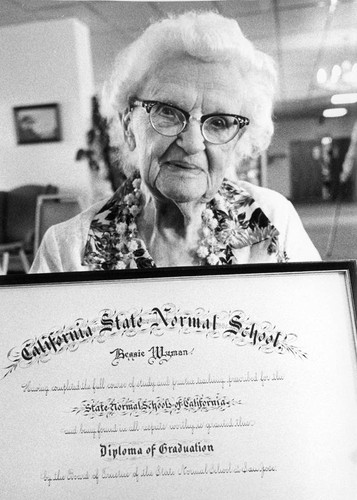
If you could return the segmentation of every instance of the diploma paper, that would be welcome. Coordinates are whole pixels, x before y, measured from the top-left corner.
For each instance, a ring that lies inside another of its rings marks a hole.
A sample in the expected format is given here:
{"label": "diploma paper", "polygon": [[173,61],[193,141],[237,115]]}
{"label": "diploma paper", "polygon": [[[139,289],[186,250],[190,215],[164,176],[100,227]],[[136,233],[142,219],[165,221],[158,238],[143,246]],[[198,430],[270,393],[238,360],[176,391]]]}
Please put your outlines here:
{"label": "diploma paper", "polygon": [[6,499],[203,499],[260,499],[293,500],[332,499],[355,500],[357,496],[357,407],[355,330],[349,286],[345,271],[317,272],[157,278],[0,286],[1,321],[0,344],[1,498]]}

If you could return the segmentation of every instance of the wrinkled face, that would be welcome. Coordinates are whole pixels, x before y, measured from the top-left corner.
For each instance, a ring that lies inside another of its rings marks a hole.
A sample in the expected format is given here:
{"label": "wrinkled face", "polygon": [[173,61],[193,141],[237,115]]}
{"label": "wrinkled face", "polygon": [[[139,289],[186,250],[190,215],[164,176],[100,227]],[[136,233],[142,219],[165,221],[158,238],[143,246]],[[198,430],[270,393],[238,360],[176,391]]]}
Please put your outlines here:
{"label": "wrinkled face", "polygon": [[[155,197],[161,199],[169,199],[177,202],[210,201],[217,192],[227,170],[234,160],[234,152],[240,134],[228,143],[220,145],[208,143],[202,136],[199,120],[191,119],[187,127],[178,136],[170,137],[162,136],[152,128],[147,111],[141,107],[136,107],[132,110],[127,128],[130,137],[129,148],[135,152],[142,179]],[[190,113],[195,118],[212,113],[223,113],[240,114],[242,105],[241,79],[237,71],[226,63],[205,63],[186,57],[170,60],[155,66],[143,86],[137,98],[141,100],[153,100],[174,105]]]}

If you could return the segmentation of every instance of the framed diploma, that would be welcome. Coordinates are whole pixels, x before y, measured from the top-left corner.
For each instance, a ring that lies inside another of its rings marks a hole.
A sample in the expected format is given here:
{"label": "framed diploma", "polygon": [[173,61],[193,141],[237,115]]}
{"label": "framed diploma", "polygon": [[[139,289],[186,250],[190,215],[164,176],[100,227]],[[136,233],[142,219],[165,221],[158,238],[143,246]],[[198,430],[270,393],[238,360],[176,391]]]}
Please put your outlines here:
{"label": "framed diploma", "polygon": [[0,470],[1,498],[5,500],[42,499],[198,499],[355,500],[357,496],[357,375],[354,261],[338,262],[154,270],[15,276],[1,277],[0,286],[1,329],[0,334],[0,422]]}

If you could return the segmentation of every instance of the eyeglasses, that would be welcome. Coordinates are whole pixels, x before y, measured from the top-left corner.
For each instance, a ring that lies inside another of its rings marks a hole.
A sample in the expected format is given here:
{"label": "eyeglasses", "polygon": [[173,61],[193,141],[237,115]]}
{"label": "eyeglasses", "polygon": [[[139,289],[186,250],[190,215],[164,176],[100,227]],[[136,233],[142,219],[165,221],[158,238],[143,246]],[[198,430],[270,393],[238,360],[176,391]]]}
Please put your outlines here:
{"label": "eyeglasses", "polygon": [[[155,131],[164,136],[171,137],[177,136],[184,131],[192,117],[189,113],[172,105],[156,101],[136,99],[130,102],[130,109],[136,106],[142,106],[148,112],[151,125]],[[235,114],[214,113],[205,115],[199,119],[201,126],[201,133],[206,141],[213,144],[225,144],[232,140],[239,132],[242,129],[250,123],[249,119],[245,117]]]}

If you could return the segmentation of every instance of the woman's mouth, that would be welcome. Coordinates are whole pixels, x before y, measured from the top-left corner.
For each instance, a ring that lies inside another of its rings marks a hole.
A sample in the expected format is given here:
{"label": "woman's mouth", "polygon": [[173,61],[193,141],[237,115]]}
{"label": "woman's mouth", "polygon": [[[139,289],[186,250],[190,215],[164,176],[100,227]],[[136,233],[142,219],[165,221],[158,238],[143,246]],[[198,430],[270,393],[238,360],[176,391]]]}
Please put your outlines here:
{"label": "woman's mouth", "polygon": [[170,170],[175,171],[177,171],[189,173],[193,173],[197,174],[202,172],[203,170],[202,168],[197,165],[196,164],[183,161],[169,161],[164,163],[166,164],[162,165],[164,166]]}

